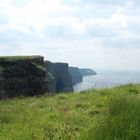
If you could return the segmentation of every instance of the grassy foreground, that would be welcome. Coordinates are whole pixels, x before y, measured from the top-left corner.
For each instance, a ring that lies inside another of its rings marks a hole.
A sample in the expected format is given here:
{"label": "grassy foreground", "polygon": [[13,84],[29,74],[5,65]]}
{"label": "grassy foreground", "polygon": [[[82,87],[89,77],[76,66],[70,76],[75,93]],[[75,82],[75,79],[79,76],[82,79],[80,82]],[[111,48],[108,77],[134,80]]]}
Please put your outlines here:
{"label": "grassy foreground", "polygon": [[128,85],[110,89],[93,90],[85,92],[78,94],[61,94],[54,96],[33,97],[28,98],[8,100],[4,101],[0,101],[0,140],[139,140],[140,138],[140,85]]}

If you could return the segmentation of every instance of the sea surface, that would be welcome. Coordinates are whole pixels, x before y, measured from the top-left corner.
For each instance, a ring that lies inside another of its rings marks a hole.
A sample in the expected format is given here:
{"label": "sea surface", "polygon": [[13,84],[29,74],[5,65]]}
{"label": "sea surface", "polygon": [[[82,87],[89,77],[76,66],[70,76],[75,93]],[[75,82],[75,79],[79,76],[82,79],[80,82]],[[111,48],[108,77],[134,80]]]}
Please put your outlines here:
{"label": "sea surface", "polygon": [[97,75],[88,76],[84,76],[83,78],[83,82],[79,83],[74,86],[74,91],[77,92],[78,92],[94,88],[107,88],[114,87],[127,84],[132,83],[140,83],[140,71],[97,71]]}

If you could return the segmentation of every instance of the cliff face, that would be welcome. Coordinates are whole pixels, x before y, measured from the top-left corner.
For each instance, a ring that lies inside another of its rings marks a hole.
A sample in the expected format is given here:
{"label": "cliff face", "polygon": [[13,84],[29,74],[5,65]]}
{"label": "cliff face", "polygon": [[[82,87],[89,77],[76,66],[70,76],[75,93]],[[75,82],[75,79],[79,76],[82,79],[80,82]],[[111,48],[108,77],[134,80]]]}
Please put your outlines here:
{"label": "cliff face", "polygon": [[49,61],[45,61],[46,77],[47,76],[49,76],[48,80],[49,78],[49,83],[47,91],[50,92],[56,92],[57,91],[56,88],[56,80],[55,71],[55,67],[54,63],[53,63]]}
{"label": "cliff face", "polygon": [[56,86],[57,92],[72,92],[73,90],[71,77],[68,70],[68,64],[66,63],[55,63],[55,72],[56,82]]}
{"label": "cliff face", "polygon": [[71,77],[68,70],[68,64],[66,63],[52,63],[48,61],[46,61],[45,64],[46,71],[50,73],[52,76],[50,90],[50,92],[72,92],[73,90]]}
{"label": "cliff face", "polygon": [[82,76],[91,75],[96,75],[97,74],[94,70],[87,68],[82,69],[80,68],[79,70],[82,75]]}
{"label": "cliff face", "polygon": [[46,86],[47,82],[46,77],[46,73],[44,67],[44,58],[40,56],[28,56],[26,57],[0,57],[0,99],[16,97],[17,96],[30,96],[43,94],[46,90]]}
{"label": "cliff face", "polygon": [[69,67],[69,72],[71,76],[72,80],[72,84],[74,85],[78,83],[82,82],[83,77],[81,73],[80,72],[78,67]]}

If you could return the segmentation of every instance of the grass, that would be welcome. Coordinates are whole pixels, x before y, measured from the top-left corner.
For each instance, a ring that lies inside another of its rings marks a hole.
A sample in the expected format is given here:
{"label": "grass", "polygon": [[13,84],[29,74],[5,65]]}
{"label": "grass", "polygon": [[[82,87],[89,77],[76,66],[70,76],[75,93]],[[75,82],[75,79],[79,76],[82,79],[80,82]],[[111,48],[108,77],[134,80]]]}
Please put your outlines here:
{"label": "grass", "polygon": [[0,59],[2,61],[10,61],[23,60],[27,60],[25,59],[31,60],[35,58],[41,57],[39,56],[35,55],[37,56],[34,55],[32,56],[1,56]]}
{"label": "grass", "polygon": [[27,98],[15,99],[0,101],[0,140],[139,140],[140,138],[140,85],[127,85],[116,88],[109,89],[93,90],[85,92],[78,94],[61,94],[53,96],[31,97]]}
{"label": "grass", "polygon": [[42,56],[34,55],[32,56],[0,56],[0,62],[12,62],[22,60],[34,60],[35,58],[39,58]]}
{"label": "grass", "polygon": [[[45,67],[40,64],[38,64],[32,60],[39,58],[38,59],[42,56],[37,55],[33,55],[31,56],[0,56],[0,62],[12,62],[19,61],[23,60],[23,61],[27,60],[31,60],[31,62],[36,68],[41,70],[45,72],[47,70],[44,68]],[[3,67],[5,66],[0,66],[0,73],[2,73],[5,68]]]}

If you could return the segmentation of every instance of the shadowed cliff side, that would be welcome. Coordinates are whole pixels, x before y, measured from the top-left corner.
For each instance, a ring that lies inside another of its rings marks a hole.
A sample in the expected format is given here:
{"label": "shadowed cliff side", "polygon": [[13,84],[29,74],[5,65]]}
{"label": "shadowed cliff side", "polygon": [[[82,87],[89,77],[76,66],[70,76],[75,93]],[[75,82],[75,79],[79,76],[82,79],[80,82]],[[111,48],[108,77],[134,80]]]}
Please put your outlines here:
{"label": "shadowed cliff side", "polygon": [[71,76],[72,80],[72,84],[74,85],[78,83],[82,82],[83,77],[81,73],[80,72],[78,67],[69,67],[69,72]]}
{"label": "shadowed cliff side", "polygon": [[49,76],[49,83],[47,91],[50,92],[56,93],[54,92],[58,91],[56,89],[56,80],[55,71],[55,67],[54,63],[53,63],[49,61],[45,61],[46,77]]}
{"label": "shadowed cliff side", "polygon": [[0,99],[10,98],[18,96],[31,96],[43,94],[46,90],[46,86],[47,82],[49,82],[46,78],[46,73],[44,67],[44,58],[40,56],[15,56],[11,57],[0,57]]}
{"label": "shadowed cliff side", "polygon": [[53,63],[49,61],[45,61],[45,67],[47,72],[51,74],[52,78],[50,82],[51,84],[50,83],[50,87],[49,91],[52,92],[73,92],[72,82],[71,77],[68,70],[68,64],[66,63]]}

